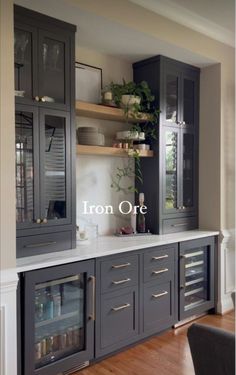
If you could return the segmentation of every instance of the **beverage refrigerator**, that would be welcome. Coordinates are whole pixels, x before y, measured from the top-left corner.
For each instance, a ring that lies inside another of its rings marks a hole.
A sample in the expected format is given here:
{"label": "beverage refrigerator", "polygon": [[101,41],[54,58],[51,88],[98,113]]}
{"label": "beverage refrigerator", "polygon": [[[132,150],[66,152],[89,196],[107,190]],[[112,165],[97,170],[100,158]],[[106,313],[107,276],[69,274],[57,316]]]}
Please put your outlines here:
{"label": "beverage refrigerator", "polygon": [[59,373],[69,373],[88,365],[90,360],[94,358],[94,349],[95,291],[94,262],[93,259],[88,261],[78,262],[26,272],[20,275],[20,283],[18,297],[18,348],[20,348],[18,355],[18,375],[55,375]]}

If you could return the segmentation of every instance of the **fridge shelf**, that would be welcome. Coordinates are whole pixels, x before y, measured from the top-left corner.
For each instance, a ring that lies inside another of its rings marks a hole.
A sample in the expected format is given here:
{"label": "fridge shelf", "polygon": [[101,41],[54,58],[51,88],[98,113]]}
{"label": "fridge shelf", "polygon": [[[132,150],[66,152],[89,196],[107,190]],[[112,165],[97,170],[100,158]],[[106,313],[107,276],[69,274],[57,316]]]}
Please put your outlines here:
{"label": "fridge shelf", "polygon": [[73,311],[75,312],[66,313],[68,314],[63,314],[59,316],[52,319],[43,320],[35,323],[35,328],[39,328],[54,323],[64,320],[69,319],[71,318],[79,315],[79,312],[77,311]]}
{"label": "fridge shelf", "polygon": [[201,265],[205,264],[204,263],[203,259],[202,261],[198,261],[190,263],[185,265],[185,268],[189,268],[194,267]]}
{"label": "fridge shelf", "polygon": [[192,285],[196,284],[200,282],[203,282],[204,281],[204,277],[200,277],[202,278],[195,279],[187,282],[185,284],[186,287]]}
{"label": "fridge shelf", "polygon": [[191,304],[185,305],[184,310],[187,311],[199,305],[204,302],[206,301],[203,299],[199,299],[198,301],[190,303]]}
{"label": "fridge shelf", "polygon": [[204,288],[202,287],[195,289],[184,293],[185,297],[198,293],[204,290]]}

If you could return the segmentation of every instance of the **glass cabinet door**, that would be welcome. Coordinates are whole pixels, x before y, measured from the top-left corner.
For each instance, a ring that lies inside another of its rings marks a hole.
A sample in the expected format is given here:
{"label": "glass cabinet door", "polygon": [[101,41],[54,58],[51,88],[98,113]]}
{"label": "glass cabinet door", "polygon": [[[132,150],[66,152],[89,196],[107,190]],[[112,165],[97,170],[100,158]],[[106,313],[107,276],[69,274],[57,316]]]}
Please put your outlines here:
{"label": "glass cabinet door", "polygon": [[94,355],[93,341],[95,312],[94,306],[95,300],[95,291],[94,262],[90,260],[28,272],[25,274],[24,291],[24,317],[25,321],[24,332],[24,375],[31,375],[35,374],[42,375],[49,374],[54,366],[53,373],[57,374],[69,370],[84,361],[90,360]]}
{"label": "glass cabinet door", "polygon": [[36,44],[37,36],[36,29],[28,26],[21,27],[17,22],[14,31],[14,59],[15,81],[15,97],[18,102],[31,102],[36,94],[35,89],[36,91],[35,83],[37,74],[36,63],[37,65],[36,50]]}
{"label": "glass cabinet door", "polygon": [[40,181],[41,201],[41,216],[44,224],[58,224],[59,220],[61,224],[68,223],[71,221],[70,214],[71,209],[70,200],[70,188],[69,184],[70,178],[69,160],[70,154],[70,122],[69,114],[60,111],[48,110],[41,110],[40,113],[41,132],[40,137],[41,141],[40,145],[41,149]]}
{"label": "glass cabinet door", "polygon": [[189,133],[183,129],[182,132],[182,169],[183,173],[182,184],[182,205],[183,209],[188,210],[188,211],[194,209],[196,205],[196,193],[195,195],[196,184],[195,177],[196,173],[195,168],[196,168],[195,161],[195,153],[196,155],[195,146],[195,138],[193,133]]}
{"label": "glass cabinet door", "polygon": [[182,109],[183,115],[182,113],[183,119],[183,123],[185,127],[187,127],[194,128],[195,124],[195,115],[197,103],[196,90],[196,81],[192,78],[188,78],[187,76],[183,76],[183,92]]}
{"label": "glass cabinet door", "polygon": [[177,129],[173,129],[169,128],[164,131],[163,134],[164,139],[163,140],[164,163],[163,178],[163,203],[164,205],[163,210],[165,213],[169,212],[173,212],[177,210],[179,206],[179,171],[179,136],[179,132]]}
{"label": "glass cabinet door", "polygon": [[208,304],[210,305],[214,299],[213,291],[212,279],[214,268],[214,241],[211,237],[210,239],[195,240],[196,245],[180,244],[184,247],[180,251],[180,307],[181,319],[187,316],[194,314],[194,310],[201,308],[201,306]]}
{"label": "glass cabinet door", "polygon": [[177,124],[179,123],[181,114],[180,111],[180,104],[179,106],[180,98],[180,75],[176,72],[170,70],[166,72],[165,81],[165,91],[164,100],[165,106],[164,117],[164,123],[166,123],[166,125]]}
{"label": "glass cabinet door", "polygon": [[70,52],[68,39],[45,31],[40,30],[39,33],[39,92],[40,102],[49,105],[60,105],[60,108],[64,107],[68,107],[69,97],[69,70],[68,57]]}
{"label": "glass cabinet door", "polygon": [[37,284],[35,286],[35,367],[36,369],[58,360],[67,356],[85,349],[85,274],[78,275]]}
{"label": "glass cabinet door", "polygon": [[15,140],[16,174],[16,219],[17,227],[28,227],[35,223],[39,217],[38,194],[38,182],[39,168],[37,155],[39,151],[37,147],[38,131],[37,112],[31,107],[18,105],[15,114]]}

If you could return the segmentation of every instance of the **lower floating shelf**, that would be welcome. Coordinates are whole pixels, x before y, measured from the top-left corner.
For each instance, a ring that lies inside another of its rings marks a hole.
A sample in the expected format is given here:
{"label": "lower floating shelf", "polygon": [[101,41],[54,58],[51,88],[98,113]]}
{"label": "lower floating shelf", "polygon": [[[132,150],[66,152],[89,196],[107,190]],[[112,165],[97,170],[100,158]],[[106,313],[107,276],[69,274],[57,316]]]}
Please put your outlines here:
{"label": "lower floating shelf", "polygon": [[[79,155],[95,155],[108,156],[125,157],[132,156],[133,150],[129,149],[123,149],[112,147],[99,146],[83,145],[77,145],[77,148],[76,153]],[[140,157],[153,157],[153,151],[151,150],[135,150],[139,153]]]}

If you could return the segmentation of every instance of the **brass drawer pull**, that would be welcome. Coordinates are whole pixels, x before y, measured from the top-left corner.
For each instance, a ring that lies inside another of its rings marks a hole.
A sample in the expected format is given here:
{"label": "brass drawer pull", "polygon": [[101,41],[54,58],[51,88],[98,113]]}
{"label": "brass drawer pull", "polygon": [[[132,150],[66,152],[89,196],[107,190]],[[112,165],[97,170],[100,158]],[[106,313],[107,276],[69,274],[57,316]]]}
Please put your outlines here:
{"label": "brass drawer pull", "polygon": [[113,307],[111,310],[116,312],[127,308],[131,306],[129,303],[127,303],[125,304],[117,307]]}
{"label": "brass drawer pull", "polygon": [[168,268],[167,268],[160,270],[156,271],[152,271],[153,274],[160,274],[166,272],[168,272]]}
{"label": "brass drawer pull", "polygon": [[128,279],[125,279],[117,281],[112,281],[112,284],[117,285],[129,282],[130,281],[132,280],[130,278],[126,278]]}
{"label": "brass drawer pull", "polygon": [[26,245],[23,247],[28,248],[35,248],[43,246],[49,246],[57,243],[55,242],[57,241],[52,241],[50,242],[38,243]]}
{"label": "brass drawer pull", "polygon": [[130,263],[123,263],[125,264],[113,265],[112,266],[113,269],[118,269],[127,267],[131,265]]}
{"label": "brass drawer pull", "polygon": [[188,225],[187,221],[186,223],[173,224],[172,227],[179,227]]}
{"label": "brass drawer pull", "polygon": [[167,255],[160,256],[156,256],[152,257],[152,260],[159,260],[170,257],[166,254]]}
{"label": "brass drawer pull", "polygon": [[158,298],[168,294],[168,292],[166,291],[163,292],[158,294],[152,294],[153,299],[154,298]]}

